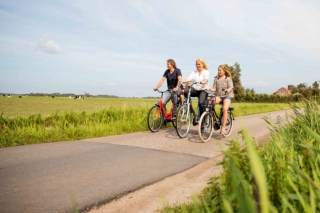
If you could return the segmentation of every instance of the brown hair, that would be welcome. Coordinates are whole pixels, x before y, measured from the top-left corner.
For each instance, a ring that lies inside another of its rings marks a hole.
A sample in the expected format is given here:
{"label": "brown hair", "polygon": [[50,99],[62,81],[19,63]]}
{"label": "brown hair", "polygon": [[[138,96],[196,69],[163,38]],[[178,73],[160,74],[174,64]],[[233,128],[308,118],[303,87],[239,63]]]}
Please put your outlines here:
{"label": "brown hair", "polygon": [[207,66],[204,60],[200,58],[195,61],[198,62],[198,61],[202,64],[203,68],[203,69],[208,70]]}
{"label": "brown hair", "polygon": [[224,65],[219,65],[218,70],[220,66],[221,69],[222,67],[222,69],[225,73],[226,76],[232,78],[231,75],[231,73],[229,71],[227,66],[223,64]]}
{"label": "brown hair", "polygon": [[174,60],[173,59],[169,59],[168,58],[167,63],[169,63],[174,67],[172,68],[176,68],[176,64]]}

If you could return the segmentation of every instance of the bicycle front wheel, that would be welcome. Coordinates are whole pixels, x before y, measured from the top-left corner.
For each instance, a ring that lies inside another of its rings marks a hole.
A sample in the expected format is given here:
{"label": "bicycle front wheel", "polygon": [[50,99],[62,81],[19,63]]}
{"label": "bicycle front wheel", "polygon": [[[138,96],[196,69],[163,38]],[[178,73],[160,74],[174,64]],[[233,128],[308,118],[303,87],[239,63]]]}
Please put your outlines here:
{"label": "bicycle front wheel", "polygon": [[163,118],[161,110],[159,106],[155,105],[149,110],[147,122],[148,122],[148,127],[151,132],[158,132],[161,127]]}
{"label": "bicycle front wheel", "polygon": [[203,112],[201,116],[199,121],[198,134],[202,142],[208,142],[211,137],[213,133],[213,117],[211,113],[209,112]]}
{"label": "bicycle front wheel", "polygon": [[188,112],[188,106],[186,105],[181,105],[178,110],[176,117],[176,129],[177,133],[180,138],[185,138],[187,135],[190,129],[191,120],[190,109]]}
{"label": "bicycle front wheel", "polygon": [[[226,126],[224,134],[225,136],[229,136],[231,134],[233,126],[233,119],[232,115],[233,116],[231,112],[229,110],[227,114],[228,118],[227,116],[227,121],[225,126]],[[222,121],[221,124],[223,121],[223,115],[222,117]]]}

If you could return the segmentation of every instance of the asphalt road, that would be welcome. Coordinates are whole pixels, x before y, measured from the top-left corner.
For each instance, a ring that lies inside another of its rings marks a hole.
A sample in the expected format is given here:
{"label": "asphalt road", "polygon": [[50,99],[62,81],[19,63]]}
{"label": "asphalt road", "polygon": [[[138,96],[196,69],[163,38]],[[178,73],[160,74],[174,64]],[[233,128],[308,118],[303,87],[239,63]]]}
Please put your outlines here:
{"label": "asphalt road", "polygon": [[237,132],[242,128],[246,128],[255,139],[260,140],[269,134],[268,124],[261,118],[266,116],[271,118],[274,124],[280,119],[286,121],[286,111],[280,111],[236,118],[232,135],[227,138],[221,138],[217,131],[207,143],[201,143],[197,133],[197,127],[192,127],[188,136],[183,139],[179,138],[173,128],[161,129],[158,133],[145,132],[75,141],[51,143],[4,148],[0,149],[0,213],[13,212],[42,212],[73,212],[75,207],[82,210],[89,209],[95,205],[106,203],[129,192],[136,190],[188,169],[207,159],[220,155],[222,151],[227,149],[228,141],[232,139],[241,139]]}

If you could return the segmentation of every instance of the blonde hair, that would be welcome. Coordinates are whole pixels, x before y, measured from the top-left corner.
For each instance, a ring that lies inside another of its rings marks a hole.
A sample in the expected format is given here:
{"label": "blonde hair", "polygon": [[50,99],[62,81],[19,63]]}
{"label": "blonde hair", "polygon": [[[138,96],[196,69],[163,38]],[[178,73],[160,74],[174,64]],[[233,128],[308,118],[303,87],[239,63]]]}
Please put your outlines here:
{"label": "blonde hair", "polygon": [[227,66],[223,64],[221,65],[219,65],[218,70],[220,66],[221,69],[222,67],[222,69],[225,73],[226,76],[232,78],[231,75],[231,73],[229,71]]}
{"label": "blonde hair", "polygon": [[204,60],[200,58],[196,60],[196,62],[200,62],[202,64],[203,68],[203,69],[208,70],[207,66]]}

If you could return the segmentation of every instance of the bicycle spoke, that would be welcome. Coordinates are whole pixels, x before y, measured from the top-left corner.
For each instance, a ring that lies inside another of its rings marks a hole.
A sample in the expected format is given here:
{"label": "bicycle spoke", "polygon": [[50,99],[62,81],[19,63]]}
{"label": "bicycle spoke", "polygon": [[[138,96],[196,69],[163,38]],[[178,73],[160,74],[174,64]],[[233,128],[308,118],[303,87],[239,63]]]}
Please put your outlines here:
{"label": "bicycle spoke", "polygon": [[176,126],[176,130],[179,137],[184,138],[188,134],[190,127],[191,120],[190,115],[190,111],[188,114],[188,109],[187,105],[183,105],[181,106],[180,106],[177,113]]}
{"label": "bicycle spoke", "polygon": [[157,132],[161,128],[162,122],[162,113],[159,106],[154,106],[149,110],[148,117],[148,121],[147,119],[148,125],[148,127],[151,132]]}
{"label": "bicycle spoke", "polygon": [[199,122],[198,133],[199,136],[202,141],[204,142],[208,141],[211,137],[213,132],[213,122],[212,115],[208,112],[204,112],[200,118]]}

